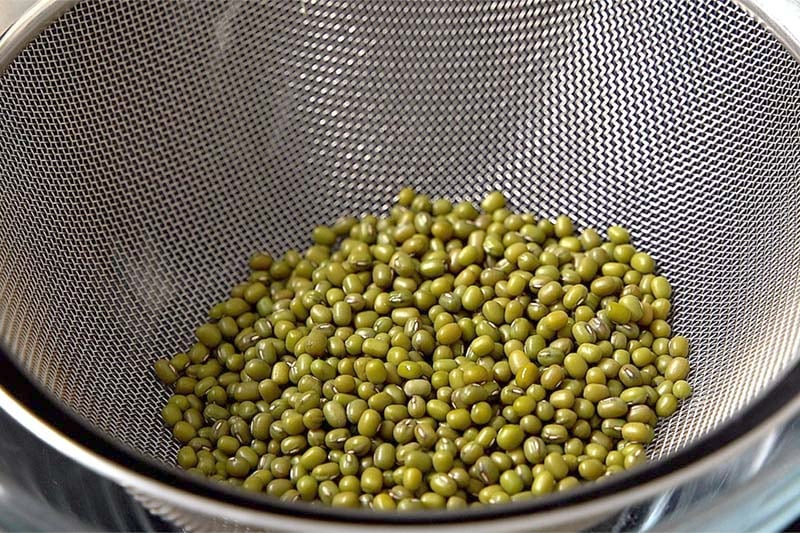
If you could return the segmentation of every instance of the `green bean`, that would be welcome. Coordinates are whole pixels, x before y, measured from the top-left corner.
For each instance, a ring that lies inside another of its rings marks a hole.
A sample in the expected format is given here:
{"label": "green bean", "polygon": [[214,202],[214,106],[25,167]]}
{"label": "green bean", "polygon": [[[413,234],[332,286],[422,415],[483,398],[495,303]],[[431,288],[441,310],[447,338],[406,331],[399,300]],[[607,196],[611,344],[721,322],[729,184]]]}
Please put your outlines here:
{"label": "green bean", "polygon": [[572,218],[562,215],[551,221],[511,210],[501,192],[490,192],[479,205],[429,198],[406,187],[386,217],[347,217],[311,230],[312,245],[304,254],[290,249],[279,261],[260,251],[250,258],[251,275],[208,311],[209,321],[195,330],[196,342],[185,352],[154,362],[154,375],[176,393],[162,409],[162,419],[182,446],[177,453],[178,466],[290,501],[319,501],[334,506],[400,510],[454,508],[524,499],[566,489],[641,464],[658,418],[673,415],[690,393],[687,339],[673,334],[669,322],[673,289],[666,277],[654,275],[654,258],[630,244],[630,233],[619,225],[608,228],[608,243],[591,227],[576,233]]}

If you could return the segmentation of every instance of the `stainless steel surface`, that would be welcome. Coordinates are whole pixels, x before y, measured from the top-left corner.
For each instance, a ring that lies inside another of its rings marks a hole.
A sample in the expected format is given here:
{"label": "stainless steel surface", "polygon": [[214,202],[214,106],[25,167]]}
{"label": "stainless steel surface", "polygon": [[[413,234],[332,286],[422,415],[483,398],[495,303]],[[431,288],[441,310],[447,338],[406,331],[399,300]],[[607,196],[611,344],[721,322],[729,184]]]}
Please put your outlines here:
{"label": "stainless steel surface", "polygon": [[0,3],[0,36],[27,11],[32,7],[33,0],[4,0],[4,2]]}
{"label": "stainless steel surface", "polygon": [[767,437],[761,446],[755,446],[740,458],[713,475],[700,480],[683,490],[671,491],[659,499],[660,513],[651,517],[650,526],[644,521],[639,522],[644,528],[662,532],[677,531],[785,531],[800,515],[800,417]]}
{"label": "stainless steel surface", "polygon": [[800,61],[800,0],[735,0],[746,10],[773,32],[776,36],[795,57]]}
{"label": "stainless steel surface", "polygon": [[37,34],[46,25],[57,19],[63,13],[75,4],[78,0],[1,0],[0,5],[0,73]]}
{"label": "stainless steel surface", "polygon": [[166,525],[152,516],[141,506],[132,501],[121,487],[81,466],[52,447],[43,445],[37,438],[5,413],[0,410],[0,531],[167,531]]}
{"label": "stainless steel surface", "polygon": [[384,209],[402,183],[424,192],[474,200],[494,187],[507,191],[514,206],[549,216],[564,212],[601,229],[620,220],[632,229],[636,244],[651,251],[675,286],[675,330],[691,338],[694,397],[659,429],[653,456],[661,457],[712,431],[755,398],[797,360],[800,284],[800,66],[776,36],[731,1],[363,2],[86,2],[74,7],[27,46],[0,78],[0,300],[0,338],[36,378],[95,426],[140,451],[170,464],[176,448],[157,419],[166,394],[149,372],[152,361],[185,348],[205,309],[245,273],[245,258],[255,249],[283,250],[304,245],[312,225],[344,214]]}

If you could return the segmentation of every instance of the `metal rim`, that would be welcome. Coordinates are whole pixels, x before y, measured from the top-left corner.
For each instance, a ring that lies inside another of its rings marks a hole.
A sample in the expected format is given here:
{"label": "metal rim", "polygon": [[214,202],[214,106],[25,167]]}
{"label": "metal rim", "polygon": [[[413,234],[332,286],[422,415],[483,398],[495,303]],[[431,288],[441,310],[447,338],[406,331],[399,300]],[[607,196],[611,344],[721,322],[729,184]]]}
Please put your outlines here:
{"label": "metal rim", "polygon": [[471,508],[457,514],[445,511],[381,514],[360,510],[344,510],[271,500],[192,476],[176,469],[168,469],[156,461],[118,443],[97,431],[62,405],[18,368],[7,354],[0,351],[0,407],[49,444],[61,450],[86,466],[127,486],[139,489],[183,508],[249,523],[287,521],[296,526],[300,520],[308,527],[319,528],[361,524],[368,527],[385,526],[411,526],[464,527],[464,520],[485,527],[493,523],[501,523],[506,526],[518,521],[529,522],[533,513],[545,523],[559,523],[574,517],[579,512],[586,516],[597,516],[641,500],[696,477],[735,457],[737,452],[787,421],[800,410],[800,365],[796,365],[765,394],[714,432],[699,439],[677,453],[636,470],[616,475],[600,484],[585,485],[568,493],[497,507]]}
{"label": "metal rim", "polygon": [[31,5],[0,37],[0,75],[26,46],[32,40],[46,27],[79,2],[77,0],[34,0]]}
{"label": "metal rim", "polygon": [[[262,523],[267,519],[277,525],[284,523],[296,526],[301,522],[308,527],[394,526],[431,525],[449,528],[463,528],[467,520],[484,527],[494,523],[527,524],[534,512],[540,526],[567,522],[580,512],[590,516],[600,516],[615,508],[635,502],[698,476],[733,457],[740,449],[795,415],[800,409],[800,365],[796,365],[764,395],[724,424],[714,434],[699,439],[673,455],[635,471],[617,475],[602,484],[587,485],[566,494],[495,508],[468,509],[462,513],[434,512],[383,515],[359,511],[347,511],[278,502],[251,495],[165,468],[161,464],[111,440],[68,411],[22,371],[8,355],[0,351],[0,406],[43,440],[66,453],[86,466],[123,484],[156,495],[163,500],[186,509],[249,523]],[[78,0],[38,0],[0,39],[0,74],[25,46],[47,26],[75,4]],[[800,0],[732,0],[762,23],[800,60],[800,19],[790,17],[794,13],[800,15]]]}
{"label": "metal rim", "polygon": [[800,0],[732,0],[738,5],[776,36],[781,44],[800,62]]}

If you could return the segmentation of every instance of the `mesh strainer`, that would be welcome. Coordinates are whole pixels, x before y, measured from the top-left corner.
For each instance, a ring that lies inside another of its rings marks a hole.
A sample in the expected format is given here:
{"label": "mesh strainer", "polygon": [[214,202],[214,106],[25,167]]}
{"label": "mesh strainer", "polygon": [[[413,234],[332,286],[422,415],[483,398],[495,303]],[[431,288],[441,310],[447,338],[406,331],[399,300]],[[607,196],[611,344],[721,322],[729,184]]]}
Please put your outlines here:
{"label": "mesh strainer", "polygon": [[[57,447],[126,485],[160,512],[185,523],[199,515],[257,526],[332,526],[348,522],[437,523],[442,527],[496,521],[528,527],[575,525],[574,517],[601,514],[697,475],[740,450],[797,408],[800,292],[800,64],[792,55],[798,44],[784,14],[800,9],[791,0],[741,3],[717,0],[476,0],[357,2],[319,0],[166,2],[138,1],[39,2],[6,36],[0,47],[0,62],[8,65],[0,80],[0,339],[9,353],[2,361],[2,406]],[[177,449],[160,423],[159,410],[167,394],[150,373],[153,360],[185,348],[205,309],[245,274],[245,259],[255,248],[277,252],[304,245],[312,225],[344,215],[383,210],[402,184],[432,195],[475,200],[494,188],[507,192],[511,205],[547,216],[571,213],[581,226],[623,222],[660,263],[675,288],[674,330],[692,339],[694,397],[658,429],[651,466],[563,496],[460,514],[383,516],[297,506],[259,499],[189,477],[169,467]]]}

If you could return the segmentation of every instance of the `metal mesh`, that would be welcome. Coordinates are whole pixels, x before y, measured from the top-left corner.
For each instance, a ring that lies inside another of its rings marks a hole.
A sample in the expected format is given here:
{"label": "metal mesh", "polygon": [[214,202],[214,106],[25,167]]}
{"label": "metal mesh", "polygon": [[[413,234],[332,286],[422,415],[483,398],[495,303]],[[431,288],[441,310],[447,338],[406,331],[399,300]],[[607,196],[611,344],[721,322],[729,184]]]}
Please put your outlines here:
{"label": "metal mesh", "polygon": [[312,225],[344,214],[384,209],[402,184],[426,193],[474,200],[495,187],[506,191],[513,205],[546,216],[569,212],[582,227],[623,223],[631,228],[637,245],[651,251],[675,286],[675,330],[691,338],[695,396],[658,429],[656,456],[676,449],[717,426],[758,394],[793,361],[798,339],[800,284],[800,66],[773,36],[732,3],[717,0],[352,2],[300,1],[93,1],[78,5],[31,43],[0,80],[0,338],[38,379],[96,426],[146,454],[171,462],[175,448],[157,416],[166,394],[150,373],[153,360],[185,349],[206,308],[245,274],[245,260],[253,250],[305,246]]}

